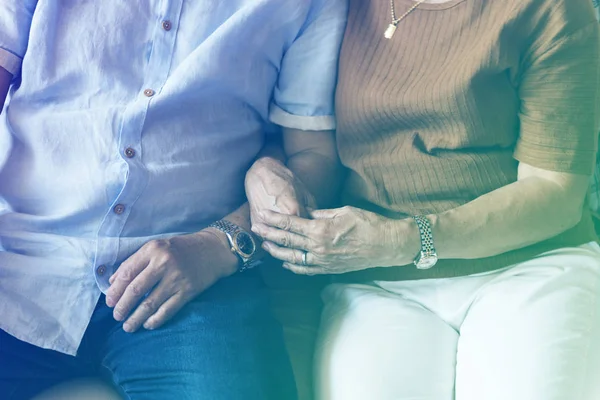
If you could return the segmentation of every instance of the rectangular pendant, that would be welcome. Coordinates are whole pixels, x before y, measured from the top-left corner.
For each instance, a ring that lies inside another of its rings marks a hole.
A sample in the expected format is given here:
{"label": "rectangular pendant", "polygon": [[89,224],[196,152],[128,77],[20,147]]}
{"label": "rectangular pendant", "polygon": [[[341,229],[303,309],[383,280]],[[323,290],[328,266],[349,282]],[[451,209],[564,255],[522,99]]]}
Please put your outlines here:
{"label": "rectangular pendant", "polygon": [[384,34],[384,37],[387,39],[391,39],[393,36],[396,30],[396,25],[392,24],[390,24],[386,30]]}

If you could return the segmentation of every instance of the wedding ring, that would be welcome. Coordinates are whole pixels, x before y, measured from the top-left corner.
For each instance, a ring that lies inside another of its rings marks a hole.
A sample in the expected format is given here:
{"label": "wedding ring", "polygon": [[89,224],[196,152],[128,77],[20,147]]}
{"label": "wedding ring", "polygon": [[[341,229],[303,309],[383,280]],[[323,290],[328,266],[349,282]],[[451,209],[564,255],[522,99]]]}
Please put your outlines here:
{"label": "wedding ring", "polygon": [[308,265],[307,262],[307,252],[303,252],[302,255],[302,264],[303,266],[307,266]]}

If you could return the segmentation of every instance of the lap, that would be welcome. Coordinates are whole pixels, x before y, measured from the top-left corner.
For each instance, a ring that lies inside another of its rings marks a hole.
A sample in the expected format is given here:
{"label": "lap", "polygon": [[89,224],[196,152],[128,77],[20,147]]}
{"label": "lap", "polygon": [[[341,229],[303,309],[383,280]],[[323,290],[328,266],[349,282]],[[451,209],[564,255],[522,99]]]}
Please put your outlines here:
{"label": "lap", "polygon": [[103,297],[99,302],[79,350],[78,357],[73,357],[36,347],[20,341],[0,330],[0,398],[10,400],[25,400],[50,387],[68,380],[100,374],[113,384],[124,398],[136,400],[151,399],[176,399],[247,400],[296,400],[295,386],[280,326],[271,315],[267,292],[259,277],[254,272],[226,278],[188,304],[166,325],[156,331],[141,330],[133,334],[124,332],[121,324],[112,320],[112,310],[105,306]]}
{"label": "lap", "polygon": [[456,399],[461,400],[489,399],[542,400],[557,400],[569,398],[588,400],[599,398],[597,378],[600,374],[598,363],[600,359],[600,255],[581,250],[568,253],[561,252],[524,263],[504,273],[484,288],[474,300],[461,326],[458,350]]}
{"label": "lap", "polygon": [[585,400],[598,398],[595,375],[600,374],[600,337],[599,282],[600,258],[598,250],[580,248],[556,252],[484,277],[468,277],[400,284],[397,293],[370,285],[332,285],[324,291],[325,306],[316,367],[320,399],[355,398],[375,393],[382,399],[507,399],[523,400],[578,398]]}
{"label": "lap", "polygon": [[106,339],[101,363],[126,397],[134,400],[171,398],[186,399],[284,399],[295,399],[295,387],[280,327],[270,314],[267,294],[259,279],[252,274],[240,274],[220,282],[204,294],[188,304],[163,328],[151,331],[143,330],[130,335],[117,326],[111,329]]}
{"label": "lap", "polygon": [[324,291],[325,306],[320,337],[318,343],[315,369],[316,395],[318,400],[356,400],[370,398],[381,400],[402,399],[441,400],[452,400],[454,388],[454,369],[458,334],[442,320],[418,304],[387,293],[380,288],[364,285],[332,285]]}

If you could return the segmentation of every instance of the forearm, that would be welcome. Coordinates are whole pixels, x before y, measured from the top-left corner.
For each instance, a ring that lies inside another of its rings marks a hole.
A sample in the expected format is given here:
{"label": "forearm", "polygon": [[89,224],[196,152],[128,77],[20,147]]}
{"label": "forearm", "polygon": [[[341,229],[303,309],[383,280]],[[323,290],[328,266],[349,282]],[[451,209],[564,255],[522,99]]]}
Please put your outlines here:
{"label": "forearm", "polygon": [[[559,188],[556,183],[538,177],[532,176],[503,187],[482,196],[464,205],[440,214],[428,216],[431,223],[435,246],[440,259],[472,259],[489,257],[537,243],[561,233],[577,224],[582,216],[583,195],[578,198],[573,196],[569,188]],[[397,221],[396,232],[401,232],[403,245],[407,250],[402,261],[405,265],[420,249],[418,229],[411,220]],[[582,177],[580,185],[587,180]]]}
{"label": "forearm", "polygon": [[314,197],[319,208],[326,208],[335,206],[343,180],[343,169],[338,155],[334,131],[326,131],[310,132],[292,129],[284,129],[284,148],[287,158],[287,166],[304,184]]}
{"label": "forearm", "polygon": [[0,111],[1,111],[4,105],[6,98],[13,76],[8,71],[1,67],[0,68]]}
{"label": "forearm", "polygon": [[264,158],[268,158],[273,159],[285,164],[287,159],[284,148],[282,136],[280,135],[269,135],[263,147],[256,158],[258,160]]}
{"label": "forearm", "polygon": [[340,162],[336,159],[332,159],[317,153],[306,152],[297,154],[288,159],[287,164],[288,168],[305,184],[307,188],[313,195],[319,208],[327,208],[334,207],[338,202],[340,188],[343,182],[343,170]]}

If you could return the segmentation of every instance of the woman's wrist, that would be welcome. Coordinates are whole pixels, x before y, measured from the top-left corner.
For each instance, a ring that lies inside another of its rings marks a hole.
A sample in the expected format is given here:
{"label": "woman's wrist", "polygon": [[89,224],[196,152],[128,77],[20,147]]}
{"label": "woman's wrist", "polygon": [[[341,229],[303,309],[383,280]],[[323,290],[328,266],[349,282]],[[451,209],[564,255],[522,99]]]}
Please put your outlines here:
{"label": "woman's wrist", "polygon": [[385,266],[402,266],[411,264],[421,249],[420,235],[418,227],[413,218],[407,218],[405,219],[395,220],[389,219],[387,222],[387,235],[390,239],[387,252],[391,259]]}

